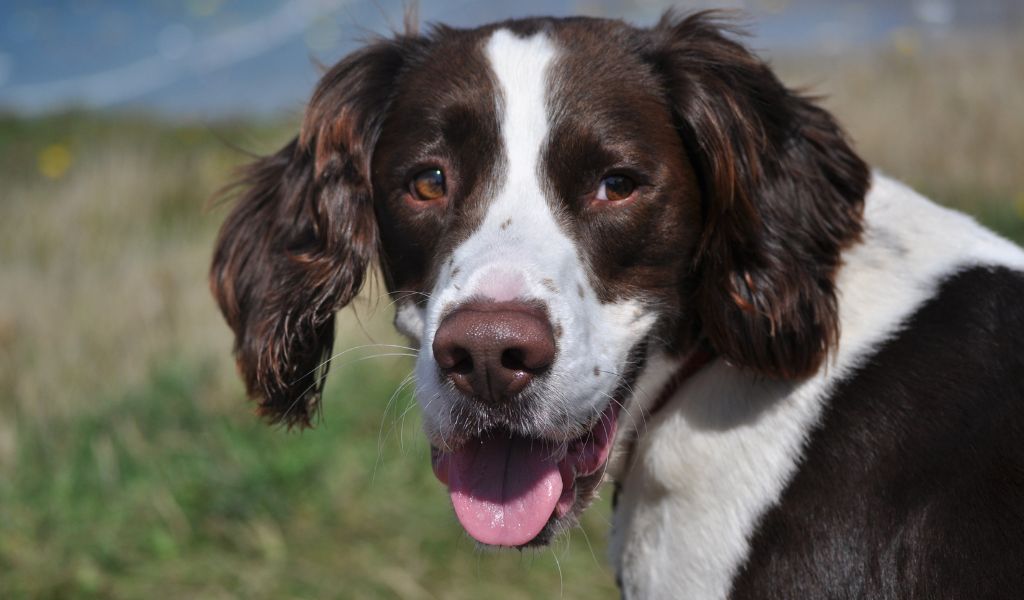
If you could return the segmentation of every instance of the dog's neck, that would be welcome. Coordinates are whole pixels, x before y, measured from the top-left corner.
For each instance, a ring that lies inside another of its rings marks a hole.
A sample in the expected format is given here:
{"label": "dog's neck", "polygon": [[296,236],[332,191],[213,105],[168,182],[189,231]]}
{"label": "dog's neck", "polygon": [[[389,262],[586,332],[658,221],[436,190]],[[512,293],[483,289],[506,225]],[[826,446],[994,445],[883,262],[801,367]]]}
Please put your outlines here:
{"label": "dog's neck", "polygon": [[[705,343],[700,343],[683,357],[675,360],[676,364],[674,369],[653,370],[649,368],[644,371],[650,374],[669,374],[660,385],[660,389],[650,402],[644,405],[633,403],[634,408],[642,412],[638,416],[643,423],[658,416],[683,385],[712,361],[715,357],[714,353]],[[631,464],[634,449],[638,436],[644,432],[636,427],[634,415],[630,413],[625,417],[629,425],[625,434],[620,437],[616,445],[616,455],[609,465],[609,474],[620,472]],[[659,354],[659,362],[673,360]],[[651,384],[645,380],[645,388]]]}
{"label": "dog's neck", "polygon": [[972,265],[1003,264],[1024,268],[1024,256],[1019,249],[977,225],[967,217],[932,204],[904,186],[877,175],[865,209],[864,240],[847,251],[837,280],[842,338],[818,373],[800,382],[762,378],[717,359],[684,382],[656,415],[650,416],[650,406],[677,370],[674,361],[662,354],[652,355],[623,411],[618,448],[628,448],[631,435],[638,439],[632,457],[619,450],[609,472],[622,486],[614,516],[609,553],[628,597],[725,598],[735,573],[747,557],[749,540],[764,512],[778,500],[800,462],[802,451],[835,385],[852,373],[930,297],[945,278]]}

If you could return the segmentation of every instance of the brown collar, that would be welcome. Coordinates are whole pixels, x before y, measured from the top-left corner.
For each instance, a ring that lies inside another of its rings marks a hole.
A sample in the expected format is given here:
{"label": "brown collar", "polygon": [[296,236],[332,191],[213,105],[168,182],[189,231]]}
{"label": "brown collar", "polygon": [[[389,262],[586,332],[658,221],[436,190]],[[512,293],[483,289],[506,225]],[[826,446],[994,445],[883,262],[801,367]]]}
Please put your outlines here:
{"label": "brown collar", "polygon": [[663,409],[668,402],[685,382],[698,372],[714,358],[714,353],[705,346],[700,346],[689,355],[679,366],[669,379],[662,387],[659,394],[651,405],[647,413],[648,416],[653,416]]}
{"label": "brown collar", "polygon": [[[647,412],[647,417],[652,417],[662,410],[668,402],[682,386],[687,381],[715,358],[714,352],[703,343],[696,349],[680,364],[672,375],[665,383]],[[627,469],[632,465],[634,451],[639,435],[635,427],[626,445],[625,462],[623,463]],[[612,503],[613,509],[616,506],[621,485],[621,481],[615,481]]]}

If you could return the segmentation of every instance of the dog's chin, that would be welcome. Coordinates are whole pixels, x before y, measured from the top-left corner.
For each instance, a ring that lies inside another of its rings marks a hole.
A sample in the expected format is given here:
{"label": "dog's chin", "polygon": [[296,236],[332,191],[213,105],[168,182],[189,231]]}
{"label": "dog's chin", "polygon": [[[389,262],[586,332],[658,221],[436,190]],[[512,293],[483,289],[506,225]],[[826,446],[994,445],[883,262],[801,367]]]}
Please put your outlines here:
{"label": "dog's chin", "polygon": [[432,464],[436,477],[448,487],[457,518],[470,536],[483,545],[518,548],[545,545],[561,531],[575,524],[579,516],[593,499],[601,482],[614,440],[618,415],[618,403],[611,402],[596,418],[586,433],[567,442],[520,435],[505,428],[495,428],[461,442],[457,447],[442,450],[432,445]]}

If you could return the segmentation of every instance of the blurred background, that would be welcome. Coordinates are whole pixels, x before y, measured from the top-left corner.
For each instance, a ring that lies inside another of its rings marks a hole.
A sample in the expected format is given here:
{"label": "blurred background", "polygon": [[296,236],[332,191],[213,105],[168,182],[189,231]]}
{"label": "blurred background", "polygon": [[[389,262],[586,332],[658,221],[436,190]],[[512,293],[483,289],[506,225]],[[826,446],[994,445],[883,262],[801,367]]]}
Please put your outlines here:
{"label": "blurred background", "polygon": [[[381,284],[371,285],[341,320],[334,364],[319,427],[303,432],[267,427],[254,418],[230,359],[231,338],[207,291],[206,274],[212,242],[227,207],[208,202],[241,163],[278,149],[294,133],[317,74],[369,37],[400,28],[404,7],[394,0],[63,0],[5,0],[0,6],[0,597],[421,598],[613,598],[615,585],[605,563],[607,499],[586,514],[585,526],[542,552],[480,553],[460,530],[440,485],[434,480],[406,379],[413,367],[408,351],[379,345],[396,342]],[[1004,235],[1024,242],[1024,4],[1018,0],[808,1],[752,0],[714,5],[746,10],[750,45],[769,58],[787,83],[821,94],[871,162],[945,204],[966,210]],[[611,16],[649,25],[671,3],[654,0],[522,0],[514,6],[473,0],[423,1],[420,19],[466,26],[531,14]],[[680,9],[706,8],[706,2],[676,2]]]}

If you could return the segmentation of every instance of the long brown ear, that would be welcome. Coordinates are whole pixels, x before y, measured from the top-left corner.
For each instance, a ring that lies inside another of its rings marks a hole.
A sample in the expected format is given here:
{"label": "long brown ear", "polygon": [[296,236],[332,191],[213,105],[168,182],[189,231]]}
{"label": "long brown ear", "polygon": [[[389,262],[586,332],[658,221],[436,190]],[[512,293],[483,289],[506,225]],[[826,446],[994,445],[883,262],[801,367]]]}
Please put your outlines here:
{"label": "long brown ear", "polygon": [[239,183],[244,192],[219,231],[210,276],[211,289],[235,336],[235,355],[249,395],[259,401],[260,412],[272,421],[307,425],[319,402],[334,337],[335,313],[356,295],[377,252],[378,234],[373,212],[369,170],[370,154],[385,114],[394,80],[404,60],[402,40],[377,42],[341,61],[322,78],[309,104],[300,135],[276,154],[256,161],[245,169]]}
{"label": "long brown ear", "polygon": [[814,372],[837,341],[839,332],[834,276],[840,264],[840,252],[860,236],[863,201],[869,182],[869,169],[853,150],[831,115],[805,98],[785,88],[766,65],[723,32],[728,30],[716,13],[703,12],[681,19],[669,12],[652,31],[654,38],[650,59],[663,77],[690,160],[698,172],[702,189],[703,231],[696,255],[697,286],[693,297],[702,332],[718,352],[735,363],[774,377],[802,377]]}

